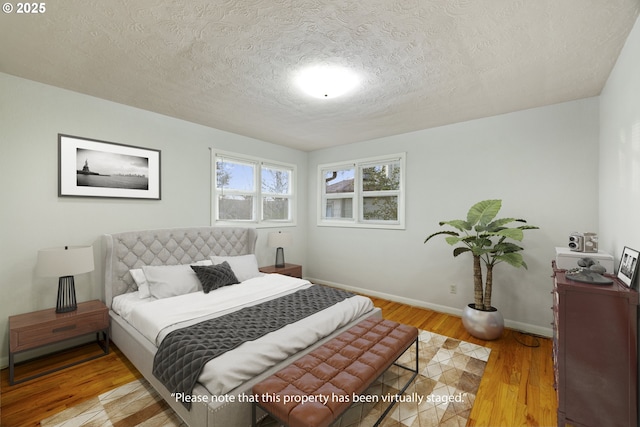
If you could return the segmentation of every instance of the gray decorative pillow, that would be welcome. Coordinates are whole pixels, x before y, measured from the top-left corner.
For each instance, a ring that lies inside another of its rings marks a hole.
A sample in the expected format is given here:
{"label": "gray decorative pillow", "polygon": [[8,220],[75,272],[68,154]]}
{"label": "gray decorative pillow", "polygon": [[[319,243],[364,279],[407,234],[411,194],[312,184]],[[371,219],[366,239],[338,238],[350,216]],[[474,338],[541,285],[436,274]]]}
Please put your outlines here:
{"label": "gray decorative pillow", "polygon": [[223,263],[211,266],[191,266],[201,283],[205,294],[218,288],[229,285],[238,284],[239,282],[229,264],[225,261]]}

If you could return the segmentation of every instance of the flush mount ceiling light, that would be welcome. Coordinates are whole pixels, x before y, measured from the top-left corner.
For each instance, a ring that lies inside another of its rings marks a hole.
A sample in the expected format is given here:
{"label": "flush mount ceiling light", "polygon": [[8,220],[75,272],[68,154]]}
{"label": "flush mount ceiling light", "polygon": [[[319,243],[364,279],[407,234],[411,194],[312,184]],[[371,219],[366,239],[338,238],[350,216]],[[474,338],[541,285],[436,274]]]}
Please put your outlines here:
{"label": "flush mount ceiling light", "polygon": [[351,70],[340,66],[317,65],[305,68],[299,71],[295,78],[295,82],[299,88],[309,95],[318,98],[335,98],[345,94],[354,89],[359,83],[359,78],[357,74]]}

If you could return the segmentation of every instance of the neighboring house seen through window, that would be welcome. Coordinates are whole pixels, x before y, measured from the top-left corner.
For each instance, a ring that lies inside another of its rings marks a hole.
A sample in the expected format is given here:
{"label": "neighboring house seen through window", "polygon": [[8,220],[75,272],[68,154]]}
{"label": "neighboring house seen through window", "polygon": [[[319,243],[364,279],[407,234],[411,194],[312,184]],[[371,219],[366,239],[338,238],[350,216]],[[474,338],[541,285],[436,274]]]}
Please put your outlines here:
{"label": "neighboring house seen through window", "polygon": [[342,163],[319,165],[320,199],[319,225],[334,226],[385,228],[404,228],[404,183],[405,155],[404,153],[386,157],[364,159]]}

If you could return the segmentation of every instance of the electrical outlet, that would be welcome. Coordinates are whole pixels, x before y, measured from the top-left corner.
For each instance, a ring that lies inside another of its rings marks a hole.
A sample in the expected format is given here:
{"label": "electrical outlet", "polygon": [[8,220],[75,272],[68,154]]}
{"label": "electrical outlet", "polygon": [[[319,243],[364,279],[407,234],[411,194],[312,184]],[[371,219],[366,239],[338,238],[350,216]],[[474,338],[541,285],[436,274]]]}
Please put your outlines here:
{"label": "electrical outlet", "polygon": [[456,294],[457,292],[457,286],[455,284],[451,284],[450,287],[450,293],[452,294]]}

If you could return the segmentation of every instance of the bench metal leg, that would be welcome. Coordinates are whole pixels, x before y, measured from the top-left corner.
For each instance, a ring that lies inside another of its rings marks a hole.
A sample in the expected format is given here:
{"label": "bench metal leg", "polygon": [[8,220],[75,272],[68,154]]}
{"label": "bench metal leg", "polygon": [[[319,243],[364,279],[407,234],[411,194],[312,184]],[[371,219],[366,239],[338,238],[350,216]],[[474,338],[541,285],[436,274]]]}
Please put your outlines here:
{"label": "bench metal leg", "polygon": [[256,402],[252,403],[252,427],[256,427],[257,425],[257,419],[256,408]]}
{"label": "bench metal leg", "polygon": [[412,372],[412,376],[410,378],[403,387],[402,389],[397,392],[394,398],[389,405],[381,415],[373,426],[373,427],[377,427],[384,419],[394,406],[399,396],[403,394],[416,377],[419,371],[419,359],[418,336],[415,341],[415,368],[413,368],[401,365],[395,362],[392,364],[408,371]]}
{"label": "bench metal leg", "polygon": [[252,427],[257,427],[264,424],[263,421],[269,418],[276,422],[278,427],[287,427],[287,425],[282,422],[273,415],[269,413],[263,414],[259,417],[257,412],[259,408],[263,410],[257,402],[252,402]]}

